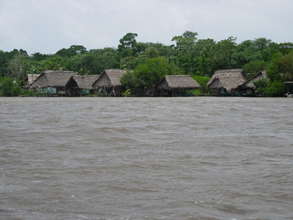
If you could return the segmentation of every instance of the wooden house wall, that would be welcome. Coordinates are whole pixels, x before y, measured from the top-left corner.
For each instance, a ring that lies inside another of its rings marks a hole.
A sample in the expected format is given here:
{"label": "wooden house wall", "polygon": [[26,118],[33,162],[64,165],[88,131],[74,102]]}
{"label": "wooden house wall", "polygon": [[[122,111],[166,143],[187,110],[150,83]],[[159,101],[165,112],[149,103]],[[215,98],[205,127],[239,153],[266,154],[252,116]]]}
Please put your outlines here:
{"label": "wooden house wall", "polygon": [[57,94],[57,88],[49,87],[45,87],[47,88],[42,88],[38,89],[39,92],[43,94],[49,95],[53,95]]}

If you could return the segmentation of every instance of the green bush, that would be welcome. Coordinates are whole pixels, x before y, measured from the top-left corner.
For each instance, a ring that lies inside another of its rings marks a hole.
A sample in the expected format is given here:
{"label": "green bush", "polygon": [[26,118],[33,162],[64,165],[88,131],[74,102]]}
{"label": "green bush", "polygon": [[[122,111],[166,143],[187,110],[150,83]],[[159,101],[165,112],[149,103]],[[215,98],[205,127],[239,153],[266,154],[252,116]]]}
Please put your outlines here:
{"label": "green bush", "polygon": [[280,81],[273,81],[275,82],[271,82],[264,90],[264,95],[270,97],[277,97],[284,96],[286,90],[284,84]]}
{"label": "green bush", "polygon": [[23,89],[21,89],[21,91],[19,95],[27,97],[39,96],[43,96],[43,95],[36,91],[29,90]]}
{"label": "green bush", "polygon": [[187,92],[188,97],[189,96],[200,96],[204,95],[202,91],[199,89],[194,89]]}
{"label": "green bush", "polygon": [[4,78],[0,78],[0,96],[17,96],[21,94],[22,90],[19,86],[17,82],[13,79],[8,77],[2,77]]}
{"label": "green bush", "polygon": [[273,59],[272,62],[269,67],[268,72],[268,76],[269,76],[271,80],[278,81],[286,81],[293,80],[293,51],[288,54],[283,56],[280,55]]}
{"label": "green bush", "polygon": [[126,90],[122,93],[123,98],[124,97],[128,97],[132,96],[132,94],[131,89],[128,89]]}
{"label": "green bush", "polygon": [[121,82],[123,86],[127,89],[131,89],[132,91],[136,93],[135,91],[145,91],[150,89],[154,87],[165,75],[180,74],[181,71],[179,70],[177,66],[171,63],[169,63],[167,59],[163,57],[156,57],[158,58],[153,58],[147,59],[144,63],[140,64],[132,71],[127,72],[121,79]]}
{"label": "green bush", "polygon": [[246,74],[247,72],[247,78],[251,78],[253,76],[257,73],[266,69],[266,62],[265,62],[261,60],[255,60],[257,61],[252,61],[243,66],[243,69]]}
{"label": "green bush", "polygon": [[284,95],[286,90],[284,85],[283,82],[279,81],[272,81],[272,82],[266,79],[262,79],[264,80],[260,80],[254,83],[256,87],[256,93],[258,96],[275,97],[279,97]]}
{"label": "green bush", "polygon": [[200,84],[201,88],[200,90],[196,90],[196,91],[195,95],[200,96],[198,95],[203,95],[208,94],[208,89],[207,84],[210,79],[211,78],[207,76],[203,76],[195,75],[191,77],[198,82]]}
{"label": "green bush", "polygon": [[265,90],[269,85],[270,81],[267,79],[261,79],[263,80],[259,80],[254,83],[255,87],[256,85],[256,91],[255,89],[256,95],[260,96],[264,96],[265,94]]}

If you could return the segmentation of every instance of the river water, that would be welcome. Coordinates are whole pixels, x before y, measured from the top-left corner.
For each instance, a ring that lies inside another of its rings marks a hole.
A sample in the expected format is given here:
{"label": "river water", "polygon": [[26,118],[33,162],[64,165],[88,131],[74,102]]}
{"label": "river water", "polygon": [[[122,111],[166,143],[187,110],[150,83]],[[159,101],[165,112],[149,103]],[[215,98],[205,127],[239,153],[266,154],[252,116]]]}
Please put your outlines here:
{"label": "river water", "polygon": [[221,98],[201,97],[199,98],[0,98],[0,219],[16,220],[23,219],[41,220],[46,219],[93,219],[130,220],[141,219],[145,220],[158,219],[209,220],[262,220],[293,219],[293,98]]}

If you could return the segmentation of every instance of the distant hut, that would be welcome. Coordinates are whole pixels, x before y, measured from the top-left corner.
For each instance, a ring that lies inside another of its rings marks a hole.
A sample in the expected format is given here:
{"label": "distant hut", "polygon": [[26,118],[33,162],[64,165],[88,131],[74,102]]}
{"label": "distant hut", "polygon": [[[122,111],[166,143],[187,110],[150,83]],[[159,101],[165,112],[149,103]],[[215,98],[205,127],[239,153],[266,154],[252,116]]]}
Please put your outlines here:
{"label": "distant hut", "polygon": [[266,71],[262,71],[256,74],[256,75],[249,79],[245,82],[237,87],[234,91],[234,93],[243,96],[254,96],[255,94],[256,87],[255,83],[261,80],[268,79]]}
{"label": "distant hut", "polygon": [[118,69],[108,69],[101,73],[100,77],[94,82],[93,87],[93,88],[99,92],[103,93],[108,96],[119,96],[121,95],[122,87],[120,80],[122,76],[126,73],[126,71]]}
{"label": "distant hut", "polygon": [[187,75],[166,75],[160,82],[157,86],[156,88],[157,90],[157,94],[160,96],[176,96],[185,95],[188,90],[201,88],[198,82],[194,80],[191,76]]}
{"label": "distant hut", "polygon": [[57,71],[47,70],[40,74],[40,76],[31,84],[30,89],[38,90],[38,91],[42,93],[50,96],[57,95],[63,96],[67,95],[66,92],[65,87],[68,82],[73,75],[77,75],[77,73],[70,71]]}
{"label": "distant hut", "polygon": [[246,82],[246,80],[243,74],[243,70],[241,69],[229,69],[225,70],[217,70],[209,81],[207,85],[211,92],[215,95],[233,95],[235,89],[239,86]]}
{"label": "distant hut", "polygon": [[95,81],[99,78],[99,75],[75,75],[70,78],[66,85],[66,93],[70,96],[78,96],[87,95],[93,93],[93,85]]}
{"label": "distant hut", "polygon": [[29,88],[32,84],[40,75],[41,74],[27,74],[27,79],[26,77],[27,83],[25,87]]}

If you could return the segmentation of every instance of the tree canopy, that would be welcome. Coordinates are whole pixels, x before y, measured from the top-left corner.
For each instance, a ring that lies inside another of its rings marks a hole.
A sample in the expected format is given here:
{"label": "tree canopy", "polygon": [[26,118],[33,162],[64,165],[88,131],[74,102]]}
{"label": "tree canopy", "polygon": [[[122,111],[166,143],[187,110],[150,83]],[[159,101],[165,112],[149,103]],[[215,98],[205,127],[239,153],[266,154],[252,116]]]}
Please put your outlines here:
{"label": "tree canopy", "polygon": [[175,64],[169,63],[167,59],[163,57],[158,57],[154,58],[150,58],[145,61],[145,63],[139,64],[134,70],[130,71],[122,77],[122,84],[126,86],[126,88],[132,89],[136,89],[140,88],[146,90],[144,89],[149,89],[153,87],[155,85],[166,75],[172,74],[176,74],[180,73],[180,70]]}
{"label": "tree canopy", "polygon": [[73,45],[68,48],[59,49],[55,54],[43,54],[38,52],[30,55],[24,49],[15,49],[11,51],[4,51],[0,50],[0,77],[10,77],[20,81],[25,79],[26,74],[31,73],[39,73],[45,69],[77,71],[81,74],[98,74],[105,69],[114,68],[119,68],[129,70],[133,70],[128,79],[134,86],[150,87],[150,82],[154,82],[167,72],[180,72],[194,76],[211,76],[215,70],[231,68],[243,68],[249,77],[262,70],[266,69],[271,80],[281,82],[287,80],[292,80],[293,66],[293,42],[277,43],[265,38],[260,38],[252,40],[248,40],[238,43],[235,37],[231,37],[218,41],[211,39],[201,39],[197,32],[187,31],[180,35],[175,36],[171,39],[173,43],[172,45],[167,45],[155,42],[141,42],[137,41],[138,33],[127,33],[120,39],[117,48],[88,49],[82,45]]}

